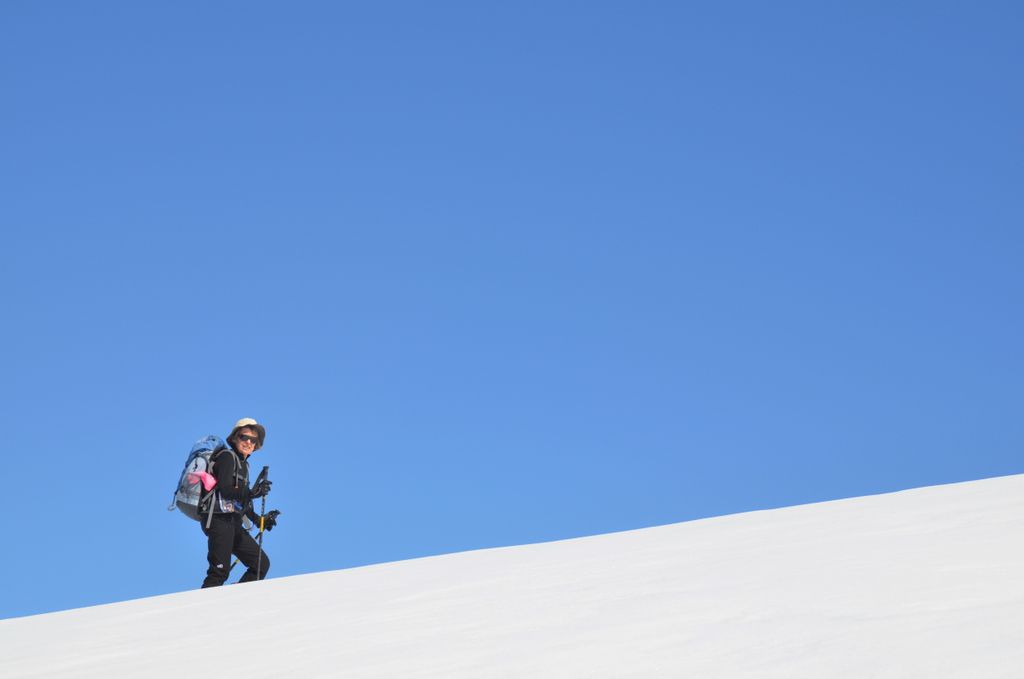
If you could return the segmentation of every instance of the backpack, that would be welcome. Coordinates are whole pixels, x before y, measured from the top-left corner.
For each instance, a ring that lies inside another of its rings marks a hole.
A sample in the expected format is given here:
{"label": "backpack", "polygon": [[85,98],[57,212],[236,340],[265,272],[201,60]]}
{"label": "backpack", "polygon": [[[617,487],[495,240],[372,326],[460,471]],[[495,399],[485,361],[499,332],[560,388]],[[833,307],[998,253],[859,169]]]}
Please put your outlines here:
{"label": "backpack", "polygon": [[168,511],[172,511],[176,508],[186,516],[197,521],[202,521],[202,514],[207,513],[206,524],[209,528],[215,503],[212,499],[217,489],[213,486],[204,487],[203,475],[212,475],[214,458],[226,452],[235,458],[236,476],[239,465],[235,452],[220,438],[211,434],[199,440],[192,447],[180,476],[176,490]]}

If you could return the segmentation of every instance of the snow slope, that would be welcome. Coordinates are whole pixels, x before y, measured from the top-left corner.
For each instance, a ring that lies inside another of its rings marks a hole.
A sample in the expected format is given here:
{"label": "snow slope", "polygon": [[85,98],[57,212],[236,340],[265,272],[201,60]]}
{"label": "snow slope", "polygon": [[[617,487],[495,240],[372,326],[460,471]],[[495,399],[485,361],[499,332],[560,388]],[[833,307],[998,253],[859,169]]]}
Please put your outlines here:
{"label": "snow slope", "polygon": [[[184,593],[0,622],[0,675],[4,677],[116,678],[200,676],[277,677],[634,677],[827,678],[912,677],[972,679],[1024,677],[1024,475],[703,520],[575,540],[473,552]],[[238,651],[227,652],[209,642],[211,638],[239,638]]]}

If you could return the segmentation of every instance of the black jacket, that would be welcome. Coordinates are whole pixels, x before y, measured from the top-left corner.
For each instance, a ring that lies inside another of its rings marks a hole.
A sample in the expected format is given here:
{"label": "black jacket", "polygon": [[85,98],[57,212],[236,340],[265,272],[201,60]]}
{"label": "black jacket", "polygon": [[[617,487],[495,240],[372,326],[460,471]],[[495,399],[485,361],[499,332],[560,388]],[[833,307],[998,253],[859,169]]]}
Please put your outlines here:
{"label": "black jacket", "polygon": [[[235,513],[244,514],[254,521],[258,518],[251,506],[251,492],[249,486],[249,470],[248,461],[242,456],[238,454],[232,455],[226,448],[214,455],[213,462],[213,473],[217,480],[216,491],[220,498],[235,505]],[[214,504],[214,513],[231,513],[224,512],[219,503]],[[237,470],[235,462],[236,457],[238,461]]]}

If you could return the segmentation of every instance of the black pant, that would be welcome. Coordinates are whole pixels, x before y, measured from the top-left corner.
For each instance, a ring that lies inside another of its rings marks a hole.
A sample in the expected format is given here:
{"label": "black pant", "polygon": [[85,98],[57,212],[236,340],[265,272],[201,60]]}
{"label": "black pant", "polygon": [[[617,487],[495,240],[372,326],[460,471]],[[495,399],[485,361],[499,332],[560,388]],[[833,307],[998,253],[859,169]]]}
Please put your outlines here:
{"label": "black pant", "polygon": [[[269,569],[269,559],[266,553],[262,552],[257,542],[242,526],[242,516],[236,512],[226,514],[213,514],[209,529],[206,528],[206,517],[202,516],[200,524],[208,539],[208,560],[209,566],[206,577],[202,584],[202,588],[220,586],[228,579],[232,554],[237,555],[240,561],[248,568],[238,582],[245,582],[264,579]],[[259,561],[259,572],[257,575],[257,565]]]}

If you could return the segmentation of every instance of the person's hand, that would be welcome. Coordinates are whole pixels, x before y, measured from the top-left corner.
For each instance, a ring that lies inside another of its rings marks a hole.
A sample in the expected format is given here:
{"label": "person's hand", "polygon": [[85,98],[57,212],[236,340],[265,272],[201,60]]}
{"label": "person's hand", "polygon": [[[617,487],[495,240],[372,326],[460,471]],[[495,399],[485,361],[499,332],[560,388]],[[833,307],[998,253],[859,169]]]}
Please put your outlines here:
{"label": "person's hand", "polygon": [[262,526],[264,531],[270,531],[276,525],[277,517],[280,513],[278,510],[273,510],[266,513],[263,517]]}
{"label": "person's hand", "polygon": [[264,480],[257,482],[250,491],[250,499],[256,499],[265,496],[270,492],[272,483],[270,480],[264,479]]}

